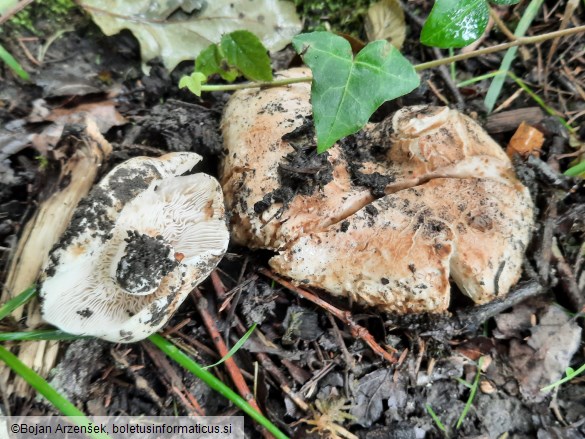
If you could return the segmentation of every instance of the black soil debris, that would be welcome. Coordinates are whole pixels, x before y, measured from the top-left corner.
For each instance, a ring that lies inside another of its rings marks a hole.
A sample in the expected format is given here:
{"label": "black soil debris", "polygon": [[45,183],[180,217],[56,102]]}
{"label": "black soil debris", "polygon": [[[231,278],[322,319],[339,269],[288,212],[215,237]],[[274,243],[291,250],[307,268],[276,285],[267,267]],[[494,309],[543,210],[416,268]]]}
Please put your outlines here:
{"label": "black soil debris", "polygon": [[145,234],[141,234],[135,231],[128,231],[128,236],[125,240],[127,244],[125,250],[124,256],[120,259],[116,271],[116,278],[121,287],[134,294],[144,294],[156,288],[164,277],[178,266],[179,262],[174,258],[173,247],[163,240],[162,236],[152,237]]}
{"label": "black soil debris", "polygon": [[285,209],[295,195],[310,195],[330,182],[333,178],[333,167],[329,160],[329,156],[327,152],[318,155],[317,149],[314,125],[312,118],[305,118],[304,123],[282,137],[282,140],[287,141],[294,148],[294,152],[287,154],[278,165],[278,173],[281,186],[276,190],[270,192],[254,205],[254,211],[259,214],[265,211],[274,203],[282,202]]}

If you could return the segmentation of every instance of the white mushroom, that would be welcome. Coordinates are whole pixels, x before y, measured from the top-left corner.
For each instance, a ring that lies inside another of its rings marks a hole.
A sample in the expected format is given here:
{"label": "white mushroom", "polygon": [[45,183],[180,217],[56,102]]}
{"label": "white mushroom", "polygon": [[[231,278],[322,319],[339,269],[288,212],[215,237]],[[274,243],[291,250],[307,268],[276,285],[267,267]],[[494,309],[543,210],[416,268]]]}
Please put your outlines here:
{"label": "white mushroom", "polygon": [[181,176],[202,159],[199,155],[192,153],[172,153],[158,158],[136,157],[114,168],[79,205],[69,226],[58,245],[51,251],[49,263],[44,272],[40,293],[43,319],[69,333],[94,336],[116,342],[132,342],[145,338],[163,326],[193,288],[206,278],[215,267],[227,249],[229,234],[227,229],[221,188],[214,178],[204,174]]}
{"label": "white mushroom", "polygon": [[[450,108],[422,106],[404,108],[380,124],[369,124],[353,138],[354,146],[345,141],[328,150],[322,161],[323,173],[331,172],[329,178],[322,178],[323,184],[309,183],[310,190],[303,190],[302,183],[292,194],[282,170],[293,151],[314,145],[310,130],[310,87],[306,84],[294,84],[286,87],[236,92],[226,107],[223,120],[223,129],[226,154],[222,169],[222,184],[232,216],[232,232],[238,243],[279,252],[269,263],[280,274],[339,295],[351,297],[359,303],[394,312],[441,312],[448,308],[450,296],[450,278],[475,302],[482,303],[505,295],[520,277],[523,254],[529,240],[533,224],[533,207],[528,191],[516,178],[510,160],[496,142],[473,120]],[[305,72],[295,69],[281,74],[295,77]],[[273,196],[288,192],[288,198]],[[299,130],[306,130],[304,137],[299,135]]]}

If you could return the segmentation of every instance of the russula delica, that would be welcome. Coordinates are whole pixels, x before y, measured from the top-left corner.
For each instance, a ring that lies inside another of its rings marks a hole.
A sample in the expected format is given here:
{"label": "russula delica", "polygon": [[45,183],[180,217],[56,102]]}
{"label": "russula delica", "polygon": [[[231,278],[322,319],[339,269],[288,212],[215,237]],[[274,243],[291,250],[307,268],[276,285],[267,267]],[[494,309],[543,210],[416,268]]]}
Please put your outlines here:
{"label": "russula delica", "polygon": [[[269,262],[275,271],[295,280],[388,312],[441,312],[447,309],[450,299],[450,278],[476,303],[484,303],[507,294],[520,277],[522,260],[533,226],[533,207],[528,190],[516,179],[510,160],[496,142],[472,119],[446,107],[417,106],[404,108],[380,123],[367,125],[361,132],[340,142],[323,155],[316,155],[310,103],[310,84],[299,83],[285,87],[240,91],[234,94],[225,109],[222,126],[226,151],[221,170],[221,182],[232,217],[232,237],[237,243],[278,252]],[[294,77],[310,73],[302,68],[281,72],[280,77]]]}
{"label": "russula delica", "polygon": [[143,339],[163,326],[191,290],[207,277],[225,253],[229,239],[221,187],[213,177],[201,173],[182,176],[200,161],[201,157],[194,153],[171,153],[158,158],[141,157],[133,158],[117,166],[80,202],[67,229],[58,245],[51,251],[49,261],[42,276],[40,293],[43,319],[69,333],[94,336],[115,342],[131,342]]}

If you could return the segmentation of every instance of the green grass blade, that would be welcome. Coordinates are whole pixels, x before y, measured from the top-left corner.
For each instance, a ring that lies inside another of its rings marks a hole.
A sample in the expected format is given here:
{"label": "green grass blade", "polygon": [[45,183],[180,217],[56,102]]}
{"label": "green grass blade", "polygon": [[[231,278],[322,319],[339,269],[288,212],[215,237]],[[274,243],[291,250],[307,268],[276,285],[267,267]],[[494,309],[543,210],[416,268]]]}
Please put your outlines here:
{"label": "green grass blade", "polygon": [[33,331],[12,332],[4,333],[0,333],[0,341],[20,341],[51,340],[66,341],[75,340],[83,338],[92,338],[90,337],[86,337],[70,334],[60,330],[35,330]]}
{"label": "green grass blade", "polygon": [[[544,0],[532,0],[528,6],[519,22],[514,35],[517,37],[523,37],[543,4]],[[505,76],[503,75],[494,78],[489,88],[485,98],[484,102],[489,114],[493,111],[497,100],[504,84]],[[513,47],[508,49],[504,57],[500,66],[500,71],[508,72],[516,56],[519,47]]]}
{"label": "green grass blade", "polygon": [[457,87],[463,87],[489,78],[503,76],[501,77],[507,76],[514,80],[520,88],[521,88],[548,114],[557,118],[561,124],[571,132],[575,132],[575,128],[569,125],[566,120],[559,116],[558,112],[546,104],[543,99],[539,96],[521,79],[512,73],[499,70],[497,71],[482,75],[463,81],[457,84]]}
{"label": "green grass blade", "polygon": [[568,169],[563,173],[566,175],[572,177],[578,176],[585,173],[585,160]]}
{"label": "green grass blade", "polygon": [[547,386],[540,389],[541,392],[546,392],[567,382],[571,380],[577,376],[585,372],[585,364],[584,364],[576,370],[570,375],[566,376],[566,377],[555,382]]}
{"label": "green grass blade", "polygon": [[477,390],[479,386],[479,380],[481,375],[481,371],[483,360],[481,356],[478,362],[476,375],[473,384],[471,388],[469,397],[461,414],[458,420],[456,425],[456,429],[460,428],[467,414],[470,409],[476,394]]}
{"label": "green grass blade", "polygon": [[[53,406],[78,425],[90,425],[91,421],[73,404],[59,393],[46,381],[34,371],[20,361],[16,356],[0,345],[0,361],[2,361],[25,380],[29,384],[39,393],[45,397]],[[91,434],[91,437],[98,439],[110,439],[109,435],[99,434]]]}
{"label": "green grass blade", "polygon": [[6,317],[11,314],[14,310],[27,303],[31,298],[35,296],[36,292],[36,286],[31,286],[18,295],[8,301],[0,307],[0,321]]}
{"label": "green grass blade", "polygon": [[29,74],[23,69],[15,58],[0,44],[0,60],[4,61],[19,77],[25,80],[30,80]]}
{"label": "green grass blade", "polygon": [[447,433],[447,431],[445,427],[430,405],[426,403],[425,407],[427,411],[437,426],[442,432]]}
{"label": "green grass blade", "polygon": [[286,435],[279,430],[279,429],[260,413],[253,408],[240,396],[233,391],[217,378],[198,364],[176,346],[158,334],[153,334],[148,339],[168,356],[216,391],[231,401],[255,421],[264,427],[277,439],[288,439]]}
{"label": "green grass blade", "polygon": [[211,365],[209,365],[202,368],[206,370],[217,366],[223,363],[237,352],[243,345],[251,335],[256,328],[257,324],[255,322],[250,328],[238,341],[229,351],[226,355],[217,362]]}
{"label": "green grass blade", "polygon": [[566,129],[570,132],[574,132],[576,130],[568,124],[563,118],[559,116],[558,112],[546,104],[543,99],[534,92],[527,84],[514,74],[510,72],[507,72],[508,76],[512,78],[518,85],[521,88],[537,103],[550,115],[556,117]]}
{"label": "green grass blade", "polygon": [[466,381],[459,377],[454,377],[458,382],[469,389],[471,389],[473,386],[474,385]]}

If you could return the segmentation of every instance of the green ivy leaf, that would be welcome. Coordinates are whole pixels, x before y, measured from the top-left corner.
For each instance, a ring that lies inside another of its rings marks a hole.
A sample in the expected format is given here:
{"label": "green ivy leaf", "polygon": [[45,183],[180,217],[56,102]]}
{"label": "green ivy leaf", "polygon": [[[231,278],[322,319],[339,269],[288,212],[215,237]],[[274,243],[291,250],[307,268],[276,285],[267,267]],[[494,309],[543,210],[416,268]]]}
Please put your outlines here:
{"label": "green ivy leaf", "polygon": [[486,0],[436,0],[436,1],[423,27],[420,39],[423,44],[443,48],[450,48],[463,47],[470,44],[481,36],[485,30],[489,20],[489,7]]}
{"label": "green ivy leaf", "polygon": [[219,67],[220,57],[217,44],[212,44],[205,49],[201,51],[195,61],[195,71],[203,73],[207,77],[219,72]]}
{"label": "green ivy leaf", "polygon": [[273,76],[270,61],[267,50],[257,36],[248,31],[240,30],[224,35],[221,40],[221,49],[229,65],[238,69],[247,79],[257,81],[271,81]]}
{"label": "green ivy leaf", "polygon": [[514,5],[520,2],[520,0],[490,0],[490,3],[500,5]]}
{"label": "green ivy leaf", "polygon": [[225,58],[220,47],[216,44],[212,44],[202,51],[197,58],[195,64],[195,71],[201,72],[208,77],[214,74],[218,74],[225,80],[232,83],[239,75],[239,71],[236,69],[228,65],[228,62]]}
{"label": "green ivy leaf", "polygon": [[180,89],[187,87],[191,92],[197,96],[201,96],[201,85],[207,81],[207,76],[200,72],[194,72],[189,76],[184,76],[180,79],[179,84]]}
{"label": "green ivy leaf", "polygon": [[391,44],[383,40],[371,42],[359,52],[354,60],[349,42],[343,38],[327,32],[314,32],[296,36],[293,40],[293,45],[296,51],[301,54],[305,62],[312,70],[313,78],[311,96],[317,139],[318,152],[324,152],[341,138],[359,131],[367,122],[375,110],[384,102],[401,96],[418,87],[420,80],[412,64]]}

